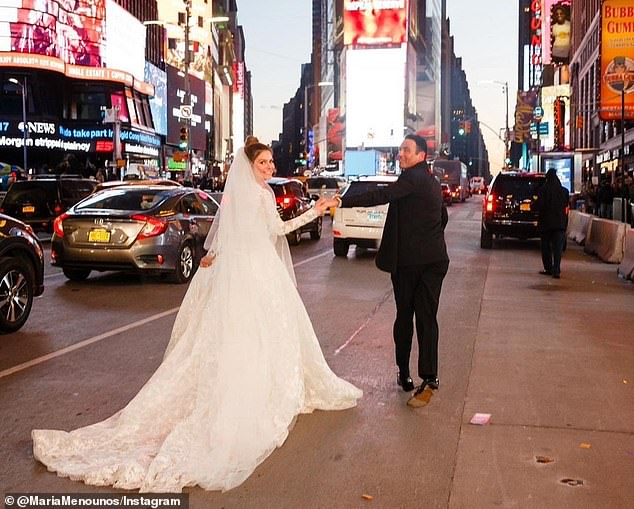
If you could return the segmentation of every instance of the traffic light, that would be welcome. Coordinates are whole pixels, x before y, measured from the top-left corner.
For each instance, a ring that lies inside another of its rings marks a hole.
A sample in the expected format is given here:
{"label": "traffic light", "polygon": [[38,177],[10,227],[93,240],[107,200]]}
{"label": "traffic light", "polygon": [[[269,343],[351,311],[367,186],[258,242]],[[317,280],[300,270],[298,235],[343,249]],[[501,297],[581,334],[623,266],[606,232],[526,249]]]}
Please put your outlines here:
{"label": "traffic light", "polygon": [[466,131],[465,126],[465,122],[463,121],[459,121],[458,134],[458,135],[463,136],[464,136]]}
{"label": "traffic light", "polygon": [[186,150],[188,147],[188,128],[185,126],[181,126],[180,131],[180,135],[179,148],[182,150]]}

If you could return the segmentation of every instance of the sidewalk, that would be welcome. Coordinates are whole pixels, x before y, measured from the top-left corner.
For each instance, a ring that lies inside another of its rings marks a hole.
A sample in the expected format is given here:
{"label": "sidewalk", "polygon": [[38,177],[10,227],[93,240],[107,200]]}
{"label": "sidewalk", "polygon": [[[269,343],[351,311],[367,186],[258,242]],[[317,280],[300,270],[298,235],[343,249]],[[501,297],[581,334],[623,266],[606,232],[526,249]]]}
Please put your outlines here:
{"label": "sidewalk", "polygon": [[[516,507],[523,508],[625,508],[634,505],[634,286],[616,277],[616,265],[609,265],[583,253],[582,248],[571,242],[562,263],[562,279],[557,280],[537,274],[540,267],[536,250],[494,249],[491,254],[478,325],[471,373],[465,403],[449,507],[456,508]],[[470,425],[469,421],[476,412],[492,414],[490,424],[483,426]]]}

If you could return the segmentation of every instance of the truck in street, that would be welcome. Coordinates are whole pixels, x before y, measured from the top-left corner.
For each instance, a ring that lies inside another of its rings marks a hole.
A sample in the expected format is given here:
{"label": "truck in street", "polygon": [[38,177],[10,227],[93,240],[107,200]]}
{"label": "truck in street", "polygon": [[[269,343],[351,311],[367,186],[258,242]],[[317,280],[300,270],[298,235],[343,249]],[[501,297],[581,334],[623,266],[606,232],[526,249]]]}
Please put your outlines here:
{"label": "truck in street", "polygon": [[469,182],[467,174],[467,167],[462,161],[456,160],[436,159],[432,164],[433,174],[439,179],[441,183],[445,183],[449,185],[453,201],[458,202],[464,202],[470,195],[470,191]]}

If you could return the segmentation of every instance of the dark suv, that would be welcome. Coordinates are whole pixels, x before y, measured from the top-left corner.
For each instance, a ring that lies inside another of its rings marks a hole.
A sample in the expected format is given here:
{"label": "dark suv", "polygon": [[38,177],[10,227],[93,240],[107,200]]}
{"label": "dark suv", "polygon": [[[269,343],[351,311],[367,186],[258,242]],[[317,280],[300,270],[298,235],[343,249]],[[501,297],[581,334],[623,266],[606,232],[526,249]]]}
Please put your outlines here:
{"label": "dark suv", "polygon": [[93,180],[76,177],[62,177],[37,178],[33,180],[17,181],[12,184],[3,202],[0,211],[20,220],[33,227],[34,231],[45,231],[52,232],[53,223],[56,217],[63,213],[73,205],[92,193],[98,182]]}
{"label": "dark suv", "polygon": [[30,313],[34,297],[42,294],[44,290],[43,280],[44,274],[43,249],[40,241],[34,234],[31,227],[6,215],[0,214],[0,333],[8,333],[16,331],[24,325]]}
{"label": "dark suv", "polygon": [[511,172],[501,172],[495,177],[483,202],[480,248],[488,249],[492,248],[493,240],[493,235],[500,237],[511,237],[524,239],[540,237],[537,227],[538,215],[535,204],[539,187],[545,182],[545,175],[541,173]]}
{"label": "dark suv", "polygon": [[[267,181],[267,182],[273,190],[276,198],[277,208],[281,218],[285,221],[296,217],[311,209],[311,199],[307,194],[301,181],[293,179],[281,178],[273,178]],[[322,217],[320,216],[308,223],[287,235],[288,240],[291,245],[298,245],[301,240],[301,233],[310,232],[311,239],[316,240],[320,240],[322,229]]]}

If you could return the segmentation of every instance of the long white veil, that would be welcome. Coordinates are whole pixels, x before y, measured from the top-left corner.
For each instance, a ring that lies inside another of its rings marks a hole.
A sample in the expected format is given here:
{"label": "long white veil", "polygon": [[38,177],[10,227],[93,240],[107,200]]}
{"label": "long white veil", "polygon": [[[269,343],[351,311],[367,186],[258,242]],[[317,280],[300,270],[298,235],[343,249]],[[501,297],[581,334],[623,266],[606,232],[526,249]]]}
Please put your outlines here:
{"label": "long white veil", "polygon": [[254,174],[253,168],[243,148],[239,148],[229,170],[219,210],[205,241],[204,248],[213,254],[248,250],[256,254],[261,250],[269,248],[274,245],[278,255],[284,264],[294,284],[296,284],[288,242],[284,236],[276,235],[272,230],[271,225],[267,224],[267,207],[275,208],[275,197],[269,186],[259,184]]}

